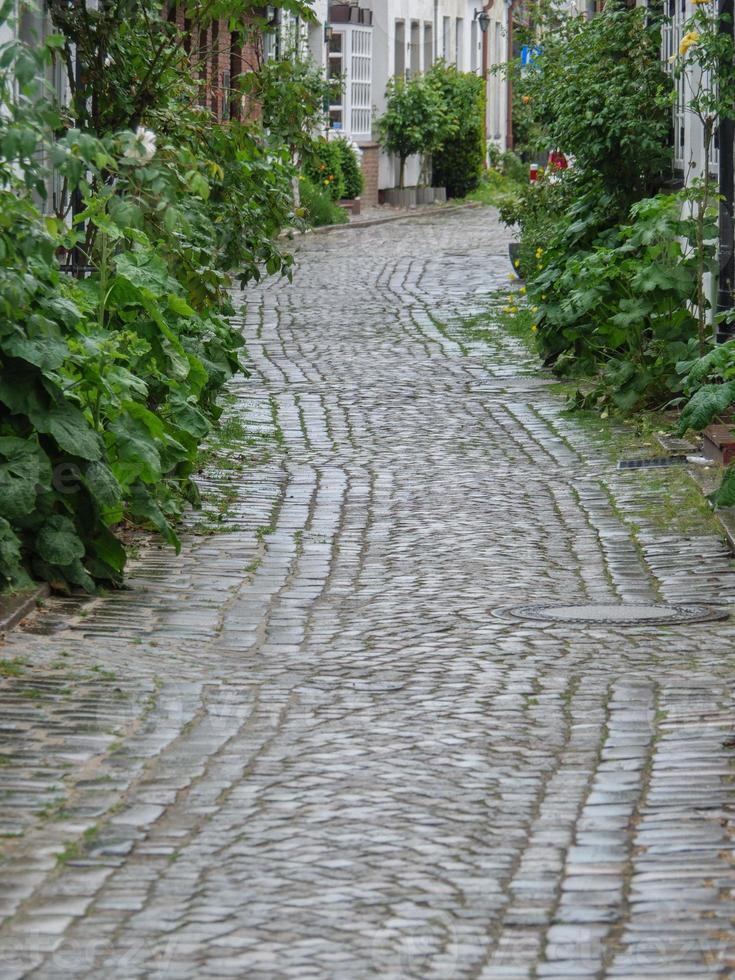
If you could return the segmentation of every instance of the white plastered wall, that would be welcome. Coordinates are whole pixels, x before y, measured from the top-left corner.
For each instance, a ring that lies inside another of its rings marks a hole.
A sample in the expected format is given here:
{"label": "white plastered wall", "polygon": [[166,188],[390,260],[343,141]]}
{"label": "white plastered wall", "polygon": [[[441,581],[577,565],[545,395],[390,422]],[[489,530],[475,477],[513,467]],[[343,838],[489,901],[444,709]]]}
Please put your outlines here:
{"label": "white plastered wall", "polygon": [[[473,28],[474,13],[482,9],[482,3],[469,0],[367,0],[366,4],[373,12],[373,97],[376,116],[385,111],[385,90],[390,78],[402,69],[425,71],[429,66],[426,47],[427,27],[431,32],[431,61],[441,58],[463,70],[482,74],[482,33],[477,22]],[[506,84],[502,77],[489,72],[487,84],[487,133],[489,139],[504,147],[506,140]],[[488,31],[488,66],[507,60],[507,8],[505,0],[495,0],[487,11],[490,20]],[[381,152],[379,182],[381,188],[395,187],[398,182],[398,160]],[[415,156],[407,162],[405,180],[407,187],[416,184],[421,176],[421,161]],[[418,36],[418,52],[415,42]]]}

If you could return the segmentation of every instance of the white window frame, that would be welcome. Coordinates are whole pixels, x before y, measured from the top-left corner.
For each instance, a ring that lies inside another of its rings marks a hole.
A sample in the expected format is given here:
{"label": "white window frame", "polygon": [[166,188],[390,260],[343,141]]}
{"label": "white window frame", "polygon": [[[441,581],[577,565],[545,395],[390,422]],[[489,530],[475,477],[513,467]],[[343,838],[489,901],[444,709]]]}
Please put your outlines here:
{"label": "white window frame", "polygon": [[349,132],[353,138],[370,139],[372,128],[372,27],[357,25],[349,29],[348,64],[346,83]]}
{"label": "white window frame", "polygon": [[340,55],[329,55],[333,61],[341,60],[343,81],[342,103],[330,105],[330,110],[342,112],[342,127],[332,127],[354,139],[370,139],[372,128],[372,26],[341,24],[333,27],[333,34],[342,36],[342,51]]}
{"label": "white window frame", "polygon": [[[667,71],[672,72],[672,58],[676,58],[682,37],[683,25],[687,18],[685,0],[672,0],[673,11],[665,21],[662,32],[662,54],[664,67]],[[686,106],[687,102],[686,82],[683,76],[676,81],[677,96],[676,103],[673,108],[673,116],[672,121],[674,133],[674,167],[684,170],[687,145]]]}

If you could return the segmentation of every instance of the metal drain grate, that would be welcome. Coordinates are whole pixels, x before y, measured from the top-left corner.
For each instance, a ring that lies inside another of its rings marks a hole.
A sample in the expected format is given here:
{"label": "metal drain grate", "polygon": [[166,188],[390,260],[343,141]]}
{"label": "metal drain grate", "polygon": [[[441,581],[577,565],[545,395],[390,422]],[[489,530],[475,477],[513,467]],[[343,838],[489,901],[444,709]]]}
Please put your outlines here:
{"label": "metal drain grate", "polygon": [[617,465],[617,469],[622,470],[630,469],[659,468],[668,467],[685,464],[687,461],[687,455],[674,455],[670,456],[646,458],[644,459],[636,459],[620,460]]}
{"label": "metal drain grate", "polygon": [[540,604],[502,607],[491,611],[494,616],[511,621],[533,620],[547,623],[611,625],[615,626],[668,625],[709,622],[723,620],[729,617],[729,611],[698,604],[679,604],[675,605],[624,603],[571,603],[567,604]]}

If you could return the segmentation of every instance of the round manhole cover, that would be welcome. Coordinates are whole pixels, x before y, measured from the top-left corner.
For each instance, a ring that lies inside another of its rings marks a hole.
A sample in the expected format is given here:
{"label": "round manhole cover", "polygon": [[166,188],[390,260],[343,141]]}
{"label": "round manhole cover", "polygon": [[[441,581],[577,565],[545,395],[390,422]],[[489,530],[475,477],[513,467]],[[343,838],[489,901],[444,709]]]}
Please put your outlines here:
{"label": "round manhole cover", "polygon": [[664,604],[600,603],[572,603],[568,604],[539,604],[502,607],[492,611],[494,616],[511,621],[533,620],[551,623],[611,625],[620,626],[651,625],[671,625],[722,620],[728,618],[729,611],[698,604],[686,604],[668,605]]}

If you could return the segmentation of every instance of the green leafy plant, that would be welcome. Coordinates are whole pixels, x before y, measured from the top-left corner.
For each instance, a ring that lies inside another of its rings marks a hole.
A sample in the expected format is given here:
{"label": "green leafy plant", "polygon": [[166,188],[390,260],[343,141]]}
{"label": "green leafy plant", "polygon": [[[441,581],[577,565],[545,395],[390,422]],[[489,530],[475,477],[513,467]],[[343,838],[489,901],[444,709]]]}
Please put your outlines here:
{"label": "green leafy plant", "polygon": [[581,405],[602,404],[609,400],[619,409],[630,411],[641,406],[666,404],[682,390],[676,364],[691,355],[696,335],[696,320],[689,307],[696,294],[696,258],[689,244],[696,234],[694,220],[682,216],[683,194],[647,198],[632,207],[629,222],[597,234],[586,248],[573,238],[586,232],[584,219],[570,224],[564,235],[537,249],[535,274],[528,287],[529,300],[536,312],[536,337],[540,353],[559,373],[594,376],[596,384],[577,400]]}
{"label": "green leafy plant", "polygon": [[[0,542],[0,585],[19,588],[40,577],[60,589],[120,583],[127,554],[118,530],[128,523],[157,530],[178,549],[175,525],[185,505],[199,503],[193,476],[201,443],[219,417],[218,392],[235,372],[244,370],[238,355],[243,341],[230,321],[233,278],[245,283],[266,273],[289,273],[291,259],[277,247],[280,229],[296,223],[291,184],[294,172],[288,143],[254,123],[213,126],[209,112],[199,107],[182,39],[155,4],[133,2],[125,18],[113,17],[107,4],[92,8],[49,5],[60,34],[30,47],[14,40],[0,46]],[[49,65],[55,57],[67,64],[75,51],[83,69],[71,79],[76,128],[43,86]],[[56,215],[43,214],[38,204],[48,193],[51,166],[57,188]],[[12,15],[12,2],[0,5],[0,25]]]}
{"label": "green leafy plant", "polygon": [[343,199],[345,191],[345,180],[342,168],[342,153],[337,141],[330,141],[323,137],[312,140],[305,154],[303,165],[303,172],[315,186],[323,188],[334,201]]}
{"label": "green leafy plant", "polygon": [[314,227],[345,223],[349,220],[346,210],[335,203],[329,191],[311,182],[307,177],[300,182],[301,202],[306,214],[306,221]]}
{"label": "green leafy plant", "polygon": [[484,145],[482,121],[485,106],[482,79],[476,74],[459,72],[455,67],[437,61],[426,75],[427,84],[435,90],[444,109],[443,128],[430,151],[432,155],[432,181],[435,186],[446,186],[448,196],[463,197],[479,186],[484,164]]}
{"label": "green leafy plant", "polygon": [[[732,424],[732,415],[735,402],[735,341],[728,341],[709,350],[705,355],[691,357],[680,362],[677,368],[682,377],[682,386],[687,398],[680,415],[678,433],[683,436],[688,430],[701,431],[714,422]],[[735,467],[731,465],[725,469],[720,487],[710,496],[716,507],[735,507]],[[732,321],[734,314],[730,311],[721,316]]]}
{"label": "green leafy plant", "polygon": [[670,165],[669,135],[673,85],[660,63],[660,23],[641,8],[628,9],[607,3],[601,13],[589,20],[575,17],[558,18],[554,30],[541,31],[536,39],[541,51],[532,69],[522,72],[517,62],[513,64],[515,87],[528,111],[545,133],[549,147],[559,146],[565,153],[573,155],[579,180],[604,189],[619,201],[619,218],[624,218],[631,204],[657,190]]}
{"label": "green leafy plant", "polygon": [[364,181],[357,150],[350,142],[343,138],[339,138],[334,141],[340,155],[340,167],[342,172],[344,185],[344,195],[346,199],[355,199],[361,196],[364,186]]}
{"label": "green leafy plant", "polygon": [[239,79],[239,86],[253,104],[259,106],[265,128],[285,143],[294,161],[309,155],[314,132],[324,131],[326,120],[325,107],[333,100],[334,86],[342,83],[325,80],[322,70],[309,59],[304,57],[288,45],[280,58],[266,58],[261,55],[261,63],[258,70],[244,73]]}

